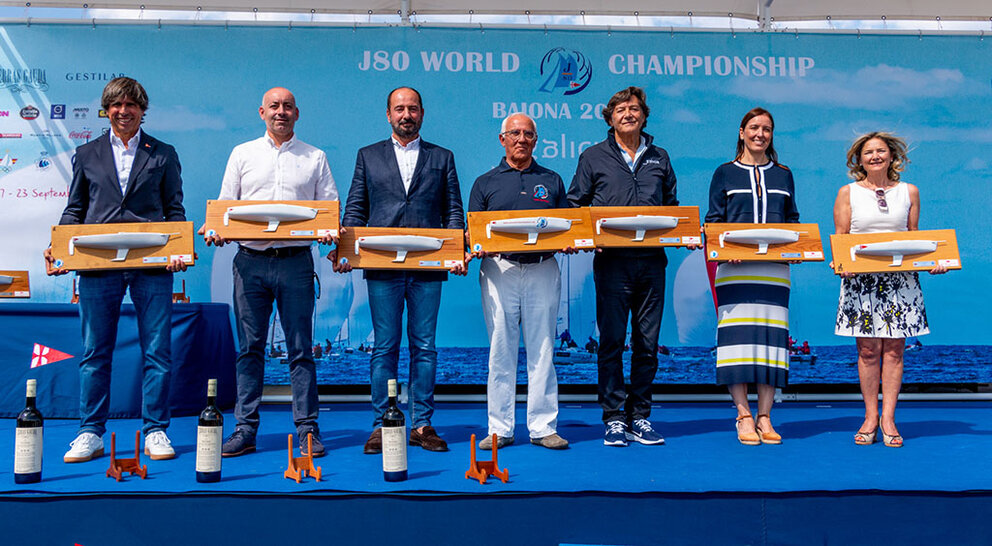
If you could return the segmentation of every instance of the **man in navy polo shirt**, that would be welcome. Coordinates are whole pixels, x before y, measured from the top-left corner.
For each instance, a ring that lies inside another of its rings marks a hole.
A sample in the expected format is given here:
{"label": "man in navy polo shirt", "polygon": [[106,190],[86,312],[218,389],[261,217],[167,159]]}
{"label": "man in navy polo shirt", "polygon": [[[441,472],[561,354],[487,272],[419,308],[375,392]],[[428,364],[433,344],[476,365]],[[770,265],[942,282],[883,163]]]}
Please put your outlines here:
{"label": "man in navy polo shirt", "polygon": [[[558,408],[556,375],[553,363],[554,340],[561,284],[558,264],[552,253],[494,254],[478,251],[474,255],[482,258],[480,277],[483,311],[490,341],[488,392],[488,436],[478,444],[481,449],[492,449],[492,435],[496,434],[499,448],[513,443],[516,372],[521,328],[526,349],[528,378],[527,421],[531,443],[551,449],[566,449],[569,443],[556,433]],[[565,188],[558,174],[537,164],[532,156],[537,140],[536,123],[524,114],[514,114],[503,120],[499,140],[507,152],[499,165],[477,179],[470,194],[468,211],[549,209],[569,207]]]}

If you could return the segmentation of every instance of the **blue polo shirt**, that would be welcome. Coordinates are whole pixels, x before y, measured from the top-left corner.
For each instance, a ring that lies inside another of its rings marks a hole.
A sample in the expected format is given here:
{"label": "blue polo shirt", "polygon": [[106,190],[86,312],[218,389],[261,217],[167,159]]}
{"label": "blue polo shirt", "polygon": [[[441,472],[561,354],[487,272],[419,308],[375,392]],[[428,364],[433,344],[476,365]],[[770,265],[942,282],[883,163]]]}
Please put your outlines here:
{"label": "blue polo shirt", "polygon": [[[560,176],[552,170],[542,167],[535,160],[524,170],[513,169],[503,157],[498,166],[477,178],[471,190],[468,205],[468,212],[507,210],[532,210],[562,208],[570,208],[566,190]],[[512,260],[520,258],[524,254],[505,254],[504,257]],[[547,253],[548,257],[554,253]]]}

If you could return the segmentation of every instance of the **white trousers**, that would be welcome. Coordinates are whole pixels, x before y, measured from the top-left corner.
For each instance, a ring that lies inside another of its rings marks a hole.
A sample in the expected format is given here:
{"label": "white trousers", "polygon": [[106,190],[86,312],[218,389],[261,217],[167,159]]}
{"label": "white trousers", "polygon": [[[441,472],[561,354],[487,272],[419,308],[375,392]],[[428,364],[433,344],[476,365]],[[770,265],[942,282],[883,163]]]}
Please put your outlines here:
{"label": "white trousers", "polygon": [[479,270],[483,311],[490,343],[488,386],[488,435],[513,436],[516,389],[516,375],[521,327],[526,350],[527,370],[527,425],[531,438],[541,438],[556,432],[558,410],[557,381],[553,360],[554,341],[561,284],[558,262],[552,257],[536,264],[521,264],[498,257],[484,259]]}

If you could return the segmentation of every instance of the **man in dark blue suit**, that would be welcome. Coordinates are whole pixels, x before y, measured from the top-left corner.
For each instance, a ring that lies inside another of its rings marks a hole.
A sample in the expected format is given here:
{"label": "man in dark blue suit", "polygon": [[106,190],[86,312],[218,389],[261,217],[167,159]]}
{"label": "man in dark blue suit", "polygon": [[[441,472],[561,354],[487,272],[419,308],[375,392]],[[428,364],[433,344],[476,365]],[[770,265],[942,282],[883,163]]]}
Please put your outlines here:
{"label": "man in dark blue suit", "polygon": [[[109,409],[111,366],[122,299],[128,290],[136,311],[140,341],[144,358],[142,428],[145,438],[145,454],[156,460],[173,458],[176,454],[165,432],[170,422],[169,393],[171,366],[172,272],[187,269],[183,259],[176,257],[162,270],[144,269],[80,272],[78,289],[84,351],[80,364],[80,430],[63,459],[68,463],[87,461],[103,454],[103,436]],[[60,224],[185,221],[180,164],[175,149],[141,131],[140,127],[149,99],[141,84],[130,78],[120,77],[109,81],[102,94],[102,106],[110,119],[111,131],[77,148],[67,206],[60,219]],[[56,267],[49,248],[45,250],[49,275],[65,274],[66,270]]]}
{"label": "man in dark blue suit", "polygon": [[[344,227],[359,226],[465,229],[464,216],[459,185],[452,152],[421,140],[419,134],[424,112],[420,94],[412,88],[400,87],[387,96],[387,118],[393,130],[391,138],[363,148],[358,152],[355,170],[342,221]],[[435,338],[442,283],[447,277],[447,272],[370,271],[365,271],[375,342],[371,358],[371,395],[374,414],[373,432],[364,448],[366,454],[380,453],[382,448],[381,428],[383,415],[387,406],[387,380],[397,378],[398,357],[402,330],[402,312],[406,302],[410,356],[410,443],[431,451],[447,451],[447,445],[431,425],[434,403],[433,395],[437,357]],[[465,264],[461,263],[451,269],[452,273],[465,275]],[[350,264],[336,264],[336,270],[344,272],[351,270]],[[328,259],[337,259],[334,252]]]}

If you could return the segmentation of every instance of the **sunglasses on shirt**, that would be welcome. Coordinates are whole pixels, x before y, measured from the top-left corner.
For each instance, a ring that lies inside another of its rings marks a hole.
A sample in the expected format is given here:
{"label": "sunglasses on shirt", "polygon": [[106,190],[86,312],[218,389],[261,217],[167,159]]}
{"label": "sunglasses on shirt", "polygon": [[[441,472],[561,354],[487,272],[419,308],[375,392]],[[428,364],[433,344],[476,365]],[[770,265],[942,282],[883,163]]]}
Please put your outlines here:
{"label": "sunglasses on shirt", "polygon": [[887,203],[886,199],[885,190],[880,188],[875,190],[875,194],[877,202],[878,207],[881,212],[887,212]]}

